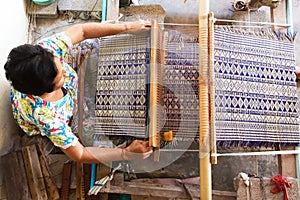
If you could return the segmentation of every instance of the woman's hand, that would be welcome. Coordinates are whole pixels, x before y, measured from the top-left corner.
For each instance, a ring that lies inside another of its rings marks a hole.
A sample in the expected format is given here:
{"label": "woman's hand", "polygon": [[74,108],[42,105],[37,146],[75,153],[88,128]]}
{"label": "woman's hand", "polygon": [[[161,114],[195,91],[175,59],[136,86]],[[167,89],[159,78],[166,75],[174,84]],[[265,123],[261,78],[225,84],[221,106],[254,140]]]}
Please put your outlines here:
{"label": "woman's hand", "polygon": [[123,156],[125,160],[140,159],[145,159],[151,155],[153,151],[152,147],[149,146],[149,142],[147,141],[138,140],[134,140],[130,145],[123,150]]}
{"label": "woman's hand", "polygon": [[300,80],[300,67],[296,66],[296,79],[299,80]]}
{"label": "woman's hand", "polygon": [[124,22],[126,26],[126,31],[130,31],[128,32],[133,31],[144,30],[150,27],[151,27],[151,22],[142,20],[137,20],[139,21],[129,22]]}

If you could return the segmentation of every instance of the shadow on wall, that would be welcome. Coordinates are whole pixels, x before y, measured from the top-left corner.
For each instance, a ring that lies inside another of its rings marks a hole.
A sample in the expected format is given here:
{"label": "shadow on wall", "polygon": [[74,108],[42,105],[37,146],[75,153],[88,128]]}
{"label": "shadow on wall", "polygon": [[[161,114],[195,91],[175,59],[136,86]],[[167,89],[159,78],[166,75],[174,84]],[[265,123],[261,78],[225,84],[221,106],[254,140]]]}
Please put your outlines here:
{"label": "shadow on wall", "polygon": [[[142,0],[137,0],[136,2],[140,5],[157,4],[159,4],[163,7],[167,14],[165,20],[166,23],[182,23],[191,24],[198,23],[198,0]],[[234,13],[233,5],[233,1],[231,0],[214,0],[209,2],[211,3],[210,7],[210,11],[214,13],[216,18],[232,18],[232,17]]]}

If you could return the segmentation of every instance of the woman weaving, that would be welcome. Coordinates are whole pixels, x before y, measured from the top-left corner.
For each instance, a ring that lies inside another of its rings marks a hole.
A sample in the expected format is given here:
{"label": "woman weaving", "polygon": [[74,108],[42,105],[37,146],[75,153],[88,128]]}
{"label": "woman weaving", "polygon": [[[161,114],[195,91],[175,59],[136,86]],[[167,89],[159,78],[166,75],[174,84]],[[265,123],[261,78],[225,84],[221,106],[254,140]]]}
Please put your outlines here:
{"label": "woman weaving", "polygon": [[62,32],[41,40],[35,45],[25,44],[12,49],[5,65],[6,77],[11,83],[11,100],[14,118],[23,131],[29,136],[40,135],[48,137],[54,145],[58,147],[69,157],[73,160],[85,163],[92,163],[130,159],[145,159],[151,155],[152,149],[146,141],[135,140],[127,147],[123,149],[119,148],[84,147],[72,131],[69,123],[75,110],[77,94],[77,77],[76,73],[64,60],[64,56],[71,50],[72,46],[86,39],[112,35],[127,31],[144,30],[150,23],[141,20],[134,22],[127,22],[118,24],[102,23],[94,23],[78,24],[71,27]]}

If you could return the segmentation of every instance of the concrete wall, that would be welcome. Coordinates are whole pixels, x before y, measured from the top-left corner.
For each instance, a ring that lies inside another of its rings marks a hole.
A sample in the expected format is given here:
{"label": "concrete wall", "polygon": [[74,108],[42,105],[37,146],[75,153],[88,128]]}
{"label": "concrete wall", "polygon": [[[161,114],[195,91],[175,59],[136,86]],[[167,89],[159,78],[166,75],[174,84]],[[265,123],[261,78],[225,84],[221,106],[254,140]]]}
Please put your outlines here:
{"label": "concrete wall", "polygon": [[299,13],[300,7],[300,0],[294,0],[292,1],[292,5],[293,23],[293,28],[296,33],[297,31],[296,42],[296,62],[297,66],[300,66],[300,35],[300,11]]}
{"label": "concrete wall", "polygon": [[24,9],[23,0],[11,0],[4,3],[6,4],[1,6],[0,19],[1,34],[0,41],[1,46],[0,63],[0,101],[0,139],[0,155],[3,155],[13,145],[10,138],[12,134],[16,132],[16,127],[15,123],[12,118],[11,109],[9,102],[9,84],[5,77],[5,72],[3,67],[6,61],[8,55],[11,49],[16,46],[26,43],[27,23],[26,17]]}
{"label": "concrete wall", "polygon": [[[0,52],[0,139],[0,156],[5,154],[7,152],[13,147],[14,143],[14,137],[17,133],[16,127],[17,127],[12,117],[10,104],[9,103],[9,84],[6,79],[4,69],[3,67],[6,61],[7,56],[11,49],[12,48],[18,45],[26,42],[26,29],[27,23],[24,9],[24,5],[23,0],[11,0],[7,1],[1,1],[0,14],[0,24],[1,30],[0,45],[1,43]],[[3,176],[0,168],[0,199],[5,199],[5,195],[2,188],[3,184]]]}

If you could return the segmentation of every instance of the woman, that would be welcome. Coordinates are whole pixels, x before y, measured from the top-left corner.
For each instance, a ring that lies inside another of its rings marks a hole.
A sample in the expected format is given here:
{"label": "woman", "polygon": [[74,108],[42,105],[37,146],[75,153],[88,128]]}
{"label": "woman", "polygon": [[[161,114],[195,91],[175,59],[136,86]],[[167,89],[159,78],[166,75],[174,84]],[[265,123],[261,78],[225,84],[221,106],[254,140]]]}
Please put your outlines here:
{"label": "woman", "polygon": [[152,149],[146,141],[135,140],[127,147],[123,149],[117,148],[84,147],[72,132],[69,124],[75,108],[77,95],[77,76],[75,72],[64,60],[64,56],[71,50],[72,46],[86,39],[107,36],[117,34],[123,32],[142,30],[151,24],[141,20],[134,22],[126,22],[118,24],[102,23],[94,23],[78,24],[71,27],[62,32],[41,40],[35,45],[21,45],[11,50],[5,65],[6,77],[11,83],[11,100],[14,117],[24,132],[30,136],[39,135],[46,136],[68,156],[73,160],[85,163],[93,163],[109,161],[133,159],[144,159],[151,155]]}

